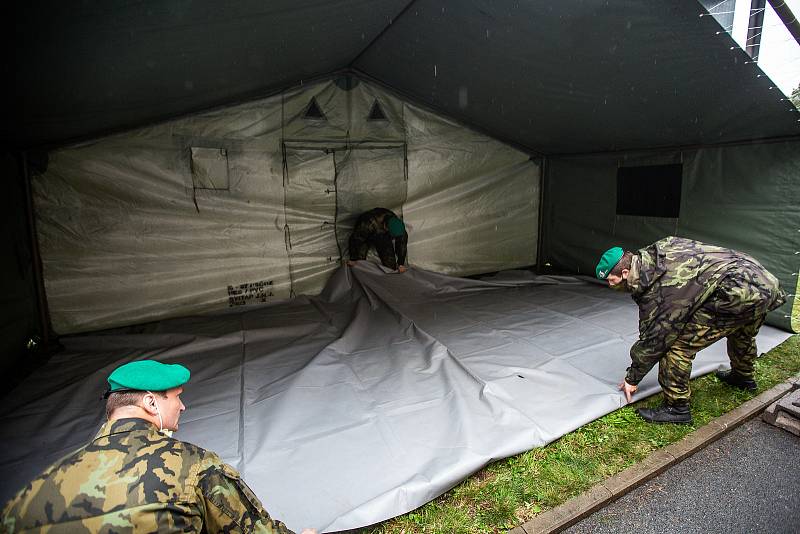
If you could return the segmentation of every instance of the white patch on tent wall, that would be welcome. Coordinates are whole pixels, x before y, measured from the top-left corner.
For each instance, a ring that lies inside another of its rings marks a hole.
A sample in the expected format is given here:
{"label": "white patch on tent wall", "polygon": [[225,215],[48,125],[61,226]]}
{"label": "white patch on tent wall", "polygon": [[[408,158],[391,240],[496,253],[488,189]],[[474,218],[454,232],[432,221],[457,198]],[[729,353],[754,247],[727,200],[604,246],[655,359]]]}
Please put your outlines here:
{"label": "white patch on tent wall", "polygon": [[229,307],[268,302],[267,299],[274,296],[273,289],[273,280],[263,280],[261,281],[246,283],[234,286],[227,286]]}

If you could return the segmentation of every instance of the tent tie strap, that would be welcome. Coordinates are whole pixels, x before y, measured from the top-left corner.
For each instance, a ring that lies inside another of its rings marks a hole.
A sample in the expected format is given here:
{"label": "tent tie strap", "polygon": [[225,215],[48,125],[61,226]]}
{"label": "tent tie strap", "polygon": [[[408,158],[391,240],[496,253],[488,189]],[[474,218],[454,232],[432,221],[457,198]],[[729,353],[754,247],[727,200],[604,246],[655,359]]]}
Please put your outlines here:
{"label": "tent tie strap", "polygon": [[288,223],[284,225],[284,238],[286,250],[287,252],[291,251],[292,248],[291,239],[290,229]]}

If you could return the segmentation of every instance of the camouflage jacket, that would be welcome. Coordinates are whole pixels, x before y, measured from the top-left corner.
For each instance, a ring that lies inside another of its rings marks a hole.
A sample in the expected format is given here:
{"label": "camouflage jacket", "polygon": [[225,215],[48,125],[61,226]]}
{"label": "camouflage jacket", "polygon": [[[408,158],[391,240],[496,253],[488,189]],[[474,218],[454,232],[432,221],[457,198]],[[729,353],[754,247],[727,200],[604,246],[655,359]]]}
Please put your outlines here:
{"label": "camouflage jacket", "polygon": [[[370,237],[383,234],[389,235],[388,220],[392,217],[397,217],[392,211],[384,208],[376,208],[360,214],[353,231],[353,235],[357,238],[365,241],[369,241]],[[394,242],[394,247],[398,265],[406,265],[408,235],[405,231],[403,235],[393,238]]]}
{"label": "camouflage jacket", "polygon": [[272,520],[259,501],[233,468],[226,464],[215,454],[194,445],[161,435],[151,423],[141,419],[120,419],[103,425],[96,437],[87,445],[53,465],[19,492],[4,508],[0,531],[9,533],[24,532],[72,533],[172,532],[291,533],[281,522]]}
{"label": "camouflage jacket", "polygon": [[687,321],[701,322],[723,328],[729,328],[753,323],[785,302],[785,293],[780,289],[778,280],[755,259],[741,252],[678,237],[667,237],[639,251],[634,255],[627,282],[628,288],[639,307],[639,339],[630,350],[632,365],[628,368],[626,382],[637,385],[680,336]]}

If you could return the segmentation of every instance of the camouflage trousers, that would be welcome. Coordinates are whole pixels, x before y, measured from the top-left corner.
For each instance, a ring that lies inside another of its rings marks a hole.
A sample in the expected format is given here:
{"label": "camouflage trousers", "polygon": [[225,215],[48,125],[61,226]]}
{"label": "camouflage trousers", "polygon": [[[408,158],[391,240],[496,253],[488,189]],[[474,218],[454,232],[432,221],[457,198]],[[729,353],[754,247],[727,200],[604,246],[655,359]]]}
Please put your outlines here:
{"label": "camouflage trousers", "polygon": [[685,326],[680,336],[659,361],[658,381],[662,388],[666,401],[671,404],[681,404],[688,403],[691,394],[690,387],[690,377],[693,360],[697,352],[723,338],[727,338],[727,352],[733,370],[741,376],[749,379],[753,378],[754,364],[757,355],[756,336],[764,322],[766,315],[761,315],[751,322],[732,326],[714,325],[712,316],[694,316]]}
{"label": "camouflage trousers", "polygon": [[374,247],[383,265],[391,269],[397,269],[397,259],[392,239],[388,233],[374,234],[364,234],[354,231],[350,238],[349,242],[350,260],[363,260],[367,258],[368,253],[370,246]]}

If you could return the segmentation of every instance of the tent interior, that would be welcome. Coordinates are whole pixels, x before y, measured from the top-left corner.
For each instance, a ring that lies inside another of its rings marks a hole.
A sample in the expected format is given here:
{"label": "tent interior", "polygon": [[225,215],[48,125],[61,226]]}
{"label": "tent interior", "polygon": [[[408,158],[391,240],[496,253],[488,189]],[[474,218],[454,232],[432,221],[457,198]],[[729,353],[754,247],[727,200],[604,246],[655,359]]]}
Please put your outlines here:
{"label": "tent interior", "polygon": [[[637,334],[636,304],[590,280],[599,254],[613,244],[633,251],[669,234],[744,250],[765,264],[791,295],[797,293],[800,241],[800,114],[698,1],[589,0],[563,3],[408,0],[339,0],[322,2],[244,1],[223,10],[216,2],[116,2],[16,6],[13,107],[3,124],[5,192],[3,215],[2,369],[16,385],[0,413],[0,437],[9,445],[0,456],[0,500],[5,500],[49,463],[90,439],[103,417],[104,377],[119,363],[145,357],[186,364],[193,375],[179,437],[215,451],[242,472],[268,510],[294,528],[309,526],[331,531],[360,527],[406,512],[432,499],[491,461],[539,446],[625,404],[616,388]],[[342,266],[357,214],[377,206],[393,209],[409,228],[409,273],[392,273],[373,263]],[[758,342],[762,352],[800,329],[800,310],[794,297],[770,314]],[[728,364],[724,346],[717,343],[697,356],[695,376]],[[653,372],[643,382],[642,396],[659,391]]]}

